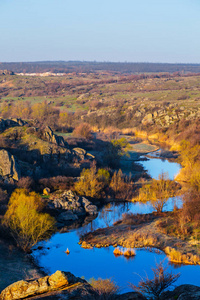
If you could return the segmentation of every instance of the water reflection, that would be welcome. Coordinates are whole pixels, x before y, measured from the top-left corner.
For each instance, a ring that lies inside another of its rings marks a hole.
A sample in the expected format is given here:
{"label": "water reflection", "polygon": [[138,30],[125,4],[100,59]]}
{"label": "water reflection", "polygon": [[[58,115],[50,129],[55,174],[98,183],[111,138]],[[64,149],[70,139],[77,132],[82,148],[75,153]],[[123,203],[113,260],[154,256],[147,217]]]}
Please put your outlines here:
{"label": "water reflection", "polygon": [[[164,260],[164,265],[169,266],[169,270],[176,274],[181,270],[181,277],[178,279],[177,284],[192,284],[199,285],[200,271],[200,267],[191,265],[187,266],[175,265],[170,263],[163,252],[155,250],[150,252],[146,249],[136,249],[136,256],[132,259],[127,260],[124,256],[115,257],[113,253],[114,248],[112,246],[105,248],[84,249],[78,244],[80,236],[84,233],[108,226],[112,226],[114,222],[122,218],[123,213],[127,212],[144,214],[152,212],[152,206],[148,203],[144,204],[140,203],[109,203],[99,211],[98,217],[89,223],[84,223],[83,227],[64,233],[56,233],[49,241],[43,242],[44,250],[34,250],[33,256],[38,260],[38,264],[48,270],[48,273],[52,273],[58,270],[70,271],[76,276],[84,276],[87,280],[93,277],[98,278],[113,278],[121,288],[121,292],[125,292],[130,290],[127,283],[131,282],[137,285],[140,280],[140,276],[152,276],[152,268],[158,263]],[[163,162],[159,159],[152,159],[147,162],[142,162],[154,178],[163,170],[168,172],[171,179],[180,169],[179,165],[165,161]],[[177,198],[170,198],[167,203],[165,210],[172,210],[175,204],[179,207],[181,206],[181,199]],[[67,256],[65,252],[68,247],[71,253]],[[150,165],[149,161],[153,161]],[[162,163],[166,164],[164,167]]]}
{"label": "water reflection", "polygon": [[175,178],[178,174],[181,168],[181,167],[178,163],[172,162],[170,162],[166,159],[150,158],[152,159],[150,159],[146,161],[142,161],[140,162],[147,171],[152,178],[158,179],[159,175],[164,172],[164,173],[168,173],[169,177],[171,180]]}

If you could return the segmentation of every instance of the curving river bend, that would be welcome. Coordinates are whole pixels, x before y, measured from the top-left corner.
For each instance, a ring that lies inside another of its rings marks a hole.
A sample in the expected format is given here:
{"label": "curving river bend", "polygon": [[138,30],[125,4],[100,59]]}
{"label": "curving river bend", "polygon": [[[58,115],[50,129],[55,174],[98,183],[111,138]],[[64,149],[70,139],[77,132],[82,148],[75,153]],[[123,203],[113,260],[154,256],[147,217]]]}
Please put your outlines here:
{"label": "curving river bend", "polygon": [[[168,269],[174,273],[181,273],[181,275],[176,283],[177,285],[184,284],[192,284],[199,285],[200,271],[200,266],[186,265],[179,265],[171,264],[165,254],[161,253],[151,252],[145,249],[136,249],[136,256],[128,259],[123,256],[115,257],[113,253],[114,248],[112,246],[104,248],[83,249],[78,243],[80,235],[89,231],[112,225],[115,221],[119,220],[124,212],[143,213],[147,213],[152,211],[150,204],[130,203],[110,203],[99,211],[98,217],[90,223],[78,229],[70,231],[66,233],[57,233],[48,241],[42,243],[43,249],[38,251],[37,247],[33,252],[33,256],[36,260],[39,266],[44,268],[50,274],[57,270],[70,271],[76,276],[83,276],[87,281],[91,278],[112,278],[120,287],[121,292],[125,292],[130,290],[128,283],[130,282],[136,284],[140,281],[140,276],[152,276],[152,272],[151,268],[155,266],[159,262],[164,260],[164,265],[168,266]],[[161,159],[156,158],[152,158],[147,161],[142,161],[141,163],[153,178],[157,178],[161,172],[168,172],[171,179],[179,172],[181,166],[176,163]],[[175,199],[169,199],[168,203],[165,209],[169,210],[173,209]],[[68,247],[71,253],[68,256],[65,252]]]}

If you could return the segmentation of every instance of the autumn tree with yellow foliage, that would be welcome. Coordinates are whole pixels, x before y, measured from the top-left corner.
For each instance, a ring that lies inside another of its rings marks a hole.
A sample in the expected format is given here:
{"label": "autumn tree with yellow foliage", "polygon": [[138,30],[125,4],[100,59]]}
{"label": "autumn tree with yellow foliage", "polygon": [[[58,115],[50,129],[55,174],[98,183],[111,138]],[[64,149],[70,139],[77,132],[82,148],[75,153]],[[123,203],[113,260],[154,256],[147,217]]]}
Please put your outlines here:
{"label": "autumn tree with yellow foliage", "polygon": [[24,189],[16,189],[12,194],[8,204],[8,209],[3,219],[3,224],[9,228],[19,247],[20,247],[25,251],[29,250],[35,244],[44,239],[49,238],[55,229],[55,221],[53,217],[46,213],[41,212],[44,206],[43,202],[38,194],[34,192],[29,192]]}
{"label": "autumn tree with yellow foliage", "polygon": [[83,170],[80,175],[80,178],[78,182],[76,182],[75,187],[76,192],[82,195],[89,197],[94,197],[99,198],[101,197],[101,193],[106,184],[106,183],[109,179],[109,172],[104,172],[99,170],[98,172],[95,163],[93,163],[92,167],[89,169],[83,169]]}
{"label": "autumn tree with yellow foliage", "polygon": [[164,207],[166,204],[168,199],[177,195],[179,190],[180,186],[177,182],[174,181],[169,179],[166,173],[161,173],[163,174],[160,174],[158,179],[153,179],[150,183],[146,184],[140,189],[139,194],[137,201],[138,200],[142,202],[150,201],[150,202],[152,206],[158,213],[162,212]]}
{"label": "autumn tree with yellow foliage", "polygon": [[180,161],[183,168],[180,171],[180,172],[176,178],[176,180],[177,180],[186,185],[187,188],[191,188],[199,192],[200,192],[200,145],[191,146],[190,142],[184,140],[184,141],[181,142],[180,149],[179,154],[180,152]]}

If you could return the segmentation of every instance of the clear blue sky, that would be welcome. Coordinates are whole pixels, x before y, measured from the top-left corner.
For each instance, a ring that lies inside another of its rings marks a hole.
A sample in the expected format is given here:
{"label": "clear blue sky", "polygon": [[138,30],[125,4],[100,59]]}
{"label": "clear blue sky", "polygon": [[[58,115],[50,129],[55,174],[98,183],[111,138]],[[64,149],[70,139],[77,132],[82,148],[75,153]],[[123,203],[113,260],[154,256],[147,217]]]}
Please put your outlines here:
{"label": "clear blue sky", "polygon": [[139,62],[200,63],[200,0],[0,0],[0,61],[30,61],[53,60],[69,60]]}

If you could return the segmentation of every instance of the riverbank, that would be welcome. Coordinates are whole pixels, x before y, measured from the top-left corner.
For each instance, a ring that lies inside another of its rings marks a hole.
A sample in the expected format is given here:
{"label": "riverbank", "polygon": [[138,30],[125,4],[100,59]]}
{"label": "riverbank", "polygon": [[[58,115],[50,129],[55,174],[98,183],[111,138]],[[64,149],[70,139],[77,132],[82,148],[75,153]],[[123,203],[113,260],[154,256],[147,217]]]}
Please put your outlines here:
{"label": "riverbank", "polygon": [[[105,205],[103,209],[99,210],[99,215],[95,220],[95,216],[88,215],[84,220],[79,218],[73,222],[67,223],[58,228],[58,233],[54,236],[52,236],[53,242],[49,242],[48,246],[45,246],[47,242],[42,243],[42,247],[39,245],[33,249],[33,255],[36,259],[36,263],[40,266],[44,267],[48,274],[58,269],[62,269],[66,261],[65,271],[71,271],[71,270],[80,276],[84,275],[88,279],[92,277],[100,277],[108,278],[112,275],[102,273],[96,274],[96,270],[93,270],[91,265],[91,271],[89,274],[85,273],[85,265],[79,262],[79,258],[83,263],[87,258],[90,265],[91,257],[91,253],[88,253],[77,244],[78,240],[78,233],[82,234],[82,231],[91,231],[97,228],[110,225],[113,221],[117,221],[125,211],[126,212],[132,209],[135,211],[137,206],[138,212],[141,213],[145,210],[145,204],[138,206],[130,202],[124,203],[117,199],[116,204],[108,203],[110,204]],[[40,272],[44,273],[38,269],[30,259],[30,256],[20,251],[17,248],[11,247],[15,250],[9,251],[7,245],[7,250],[0,251],[9,254],[10,261],[5,258],[5,256],[2,256],[2,265],[4,262],[4,267],[7,271],[5,278],[5,283],[3,280],[1,289],[13,282],[22,279],[41,276]],[[41,264],[40,260],[45,257],[44,253],[52,255],[51,260],[47,258],[53,269],[51,272],[51,266]],[[61,266],[57,266],[54,262],[62,256]],[[15,260],[19,264],[15,266],[16,272],[13,270],[11,261],[14,262]],[[99,254],[94,253],[93,263],[95,263]],[[68,247],[70,250],[70,254],[67,258],[65,252]],[[172,170],[172,164],[166,161],[165,170],[169,164]],[[113,260],[113,269],[117,262]],[[38,253],[37,257],[35,257],[34,253]],[[72,267],[70,264],[69,260],[72,261]],[[22,264],[24,260],[27,265]],[[111,198],[108,202],[113,202]],[[97,271],[101,271],[100,266]],[[57,238],[58,236],[58,241],[54,242]],[[62,250],[60,245],[63,245]],[[73,268],[77,266],[76,270]],[[119,267],[122,268],[123,264]]]}
{"label": "riverbank", "polygon": [[[74,299],[97,300],[105,299],[120,300],[148,300],[145,296],[149,295],[139,293],[136,291],[120,294],[117,286],[110,280],[105,280],[99,279],[89,283],[85,279],[74,276],[72,273],[68,272],[56,271],[53,275],[40,278],[37,280],[21,280],[9,286],[1,292],[0,297],[3,300],[33,299],[39,299],[43,300],[48,299],[66,299],[70,300]],[[188,299],[199,299],[200,291],[200,287],[186,284],[176,287],[173,291],[169,290],[162,292],[166,289],[163,286],[159,299],[166,300],[175,299],[179,300]],[[155,287],[153,285],[152,291],[154,292]]]}
{"label": "riverbank", "polygon": [[36,265],[31,255],[19,250],[20,249],[12,245],[7,244],[4,240],[0,240],[0,265],[1,273],[0,286],[0,290],[2,290],[9,285],[16,281],[21,280],[27,280],[31,278],[38,278],[45,275],[46,274],[42,268]]}
{"label": "riverbank", "polygon": [[89,247],[94,247],[98,248],[112,246],[116,247],[119,246],[126,248],[140,248],[149,247],[156,248],[163,251],[169,258],[171,262],[175,263],[184,264],[200,264],[200,252],[199,248],[187,241],[174,236],[170,236],[163,233],[159,230],[158,226],[158,222],[164,221],[167,218],[171,216],[171,212],[166,212],[159,215],[154,214],[138,215],[134,216],[133,214],[127,215],[121,220],[114,223],[114,225],[88,233],[81,238],[79,243],[83,244],[83,243]]}

